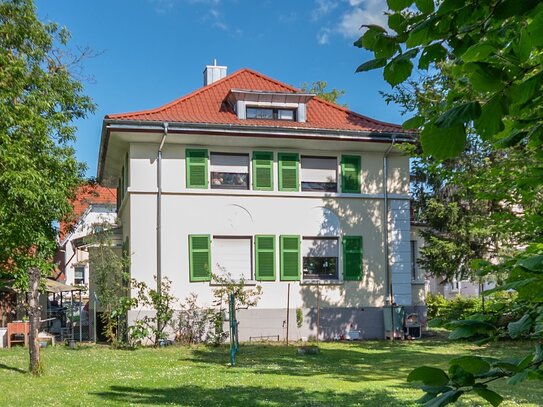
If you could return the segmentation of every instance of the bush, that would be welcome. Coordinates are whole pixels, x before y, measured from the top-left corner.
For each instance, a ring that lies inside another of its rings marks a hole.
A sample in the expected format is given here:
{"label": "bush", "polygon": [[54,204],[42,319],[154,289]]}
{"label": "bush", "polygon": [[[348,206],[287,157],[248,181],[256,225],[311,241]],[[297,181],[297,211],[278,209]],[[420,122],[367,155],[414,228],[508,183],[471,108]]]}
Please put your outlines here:
{"label": "bush", "polygon": [[457,296],[452,299],[446,299],[440,294],[433,294],[429,293],[426,300],[428,312],[428,319],[441,318],[448,321],[464,319],[476,313],[482,312],[482,299],[479,297],[467,297]]}

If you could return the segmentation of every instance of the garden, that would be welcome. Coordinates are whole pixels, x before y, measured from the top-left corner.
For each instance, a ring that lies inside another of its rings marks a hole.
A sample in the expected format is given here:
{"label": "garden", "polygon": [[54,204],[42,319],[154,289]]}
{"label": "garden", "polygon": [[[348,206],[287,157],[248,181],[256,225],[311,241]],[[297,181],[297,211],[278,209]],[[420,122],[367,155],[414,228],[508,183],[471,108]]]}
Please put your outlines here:
{"label": "garden", "polygon": [[[522,357],[533,345],[523,342],[505,341],[479,347],[469,343],[453,343],[443,340],[424,339],[419,341],[372,341],[319,343],[320,353],[315,355],[299,355],[296,344],[288,347],[278,344],[242,344],[234,367],[230,367],[228,349],[224,346],[171,346],[159,348],[116,349],[101,345],[82,345],[74,349],[62,346],[45,348],[42,352],[45,369],[43,376],[35,377],[27,373],[28,363],[27,350],[22,347],[0,351],[0,405],[5,406],[139,405],[220,406],[414,406],[423,393],[416,385],[407,382],[406,378],[413,368],[422,364],[448,369],[448,360],[455,357],[474,354],[500,358]],[[498,389],[505,399],[501,406],[539,406],[543,398],[543,389],[537,381],[524,382],[522,386],[510,386],[502,379],[491,384],[489,388]],[[456,403],[461,406],[478,406],[485,402],[473,395],[462,399]]]}

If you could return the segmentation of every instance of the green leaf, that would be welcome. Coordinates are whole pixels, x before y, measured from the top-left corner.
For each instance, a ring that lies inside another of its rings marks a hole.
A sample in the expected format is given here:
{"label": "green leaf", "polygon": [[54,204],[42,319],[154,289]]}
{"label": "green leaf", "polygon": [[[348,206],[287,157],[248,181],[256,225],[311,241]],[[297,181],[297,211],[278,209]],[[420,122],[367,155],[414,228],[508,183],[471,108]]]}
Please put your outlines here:
{"label": "green leaf", "polygon": [[503,401],[503,397],[501,396],[497,393],[491,390],[490,390],[485,386],[479,385],[481,386],[475,386],[473,387],[473,391],[481,397],[488,401],[490,403],[495,407],[499,405]]}
{"label": "green leaf", "polygon": [[424,48],[419,61],[418,65],[419,69],[428,69],[431,63],[434,63],[442,61],[446,58],[447,54],[447,50],[440,44],[433,44]]}
{"label": "green leaf", "polygon": [[427,322],[429,328],[430,327],[441,327],[447,322],[442,318],[433,318]]}
{"label": "green leaf", "polygon": [[400,11],[406,8],[410,7],[413,2],[413,0],[387,0],[387,4],[390,10],[396,11]]}
{"label": "green leaf", "polygon": [[425,404],[425,407],[441,407],[451,403],[453,403],[458,400],[458,399],[463,393],[463,391],[459,390],[451,390],[449,391],[444,393],[440,395],[440,396]]}
{"label": "green leaf", "polygon": [[453,365],[457,365],[461,367],[466,371],[473,374],[479,374],[487,372],[490,370],[490,364],[481,358],[474,356],[465,356],[449,360],[449,364]]}
{"label": "green leaf", "polygon": [[529,314],[525,314],[522,318],[517,321],[508,324],[508,332],[511,337],[515,339],[516,338],[527,335],[530,331],[533,323],[533,321]]}
{"label": "green leaf", "polygon": [[543,270],[543,255],[537,255],[524,259],[521,260],[517,263],[519,266],[531,271],[538,272],[542,272]]}
{"label": "green leaf", "polygon": [[516,52],[521,62],[527,61],[533,49],[532,37],[525,27],[520,29],[519,41],[516,47]]}
{"label": "green leaf", "polygon": [[403,26],[406,20],[404,16],[403,16],[399,13],[393,13],[395,14],[390,14],[388,17],[388,24],[389,28],[390,28],[398,33],[402,32],[405,28]]}
{"label": "green leaf", "polygon": [[362,64],[357,68],[355,72],[357,73],[371,70],[380,68],[386,65],[388,59],[384,58],[377,58],[379,59],[374,59],[366,62]]}
{"label": "green leaf", "polygon": [[407,378],[407,382],[420,381],[426,385],[433,386],[443,386],[449,383],[449,378],[445,372],[441,369],[432,367],[422,366],[417,368],[410,372]]}
{"label": "green leaf", "polygon": [[419,116],[415,116],[405,121],[402,125],[403,128],[408,130],[412,129],[416,129],[420,127],[425,124],[425,120],[423,117]]}
{"label": "green leaf", "polygon": [[421,142],[423,150],[426,154],[432,155],[436,160],[442,160],[458,156],[465,149],[466,135],[465,130],[462,125],[446,128],[440,128],[434,125],[428,125],[421,131]]}
{"label": "green leaf", "polygon": [[475,379],[473,374],[463,369],[461,366],[453,364],[449,369],[449,373],[451,377],[451,381],[452,381],[460,386],[471,386],[475,384]]}
{"label": "green leaf", "polygon": [[371,51],[375,51],[378,41],[379,36],[383,33],[377,30],[369,29],[353,44],[360,48],[364,48]]}
{"label": "green leaf", "polygon": [[474,121],[474,125],[479,134],[485,139],[487,140],[494,135],[504,130],[505,128],[502,120],[506,113],[507,104],[505,103],[506,97],[498,95],[482,106],[480,117]]}
{"label": "green leaf", "polygon": [[420,23],[413,27],[413,28],[409,33],[406,43],[407,48],[411,48],[415,47],[419,45],[424,45],[430,42],[432,38],[431,39],[430,33],[435,22],[437,17],[433,14],[432,16],[424,20]]}
{"label": "green leaf", "polygon": [[528,26],[528,34],[530,35],[532,44],[534,46],[543,46],[543,8],[538,13],[533,19]]}
{"label": "green leaf", "polygon": [[465,6],[465,1],[463,0],[444,0],[437,11],[437,16],[441,16],[447,14],[448,14],[452,11],[458,10],[459,9]]}
{"label": "green leaf", "polygon": [[434,11],[434,1],[432,0],[415,0],[415,3],[417,7],[421,12],[426,13],[430,13]]}
{"label": "green leaf", "polygon": [[528,377],[530,372],[528,370],[524,370],[520,372],[519,372],[512,376],[507,379],[507,384],[514,385],[515,385],[529,378]]}
{"label": "green leaf", "polygon": [[481,113],[481,107],[478,101],[473,102],[468,102],[450,109],[444,113],[435,121],[435,125],[442,128],[447,128],[467,123],[479,117]]}
{"label": "green leaf", "polygon": [[538,5],[540,0],[525,0],[521,1],[515,0],[505,0],[499,3],[494,11],[493,15],[496,19],[500,20],[504,20],[510,17],[515,16],[521,16],[525,14]]}
{"label": "green leaf", "polygon": [[411,74],[413,67],[412,62],[408,59],[398,59],[394,59],[385,66],[384,73],[384,78],[391,86],[395,86],[405,81]]}
{"label": "green leaf", "polygon": [[492,54],[496,53],[497,49],[493,46],[489,44],[485,43],[478,43],[468,48],[461,58],[465,62],[472,62],[485,61]]}
{"label": "green leaf", "polygon": [[493,67],[489,64],[485,63],[465,63],[464,68],[471,81],[473,88],[480,91],[493,91],[502,90],[505,85],[504,80],[504,73],[499,69]]}

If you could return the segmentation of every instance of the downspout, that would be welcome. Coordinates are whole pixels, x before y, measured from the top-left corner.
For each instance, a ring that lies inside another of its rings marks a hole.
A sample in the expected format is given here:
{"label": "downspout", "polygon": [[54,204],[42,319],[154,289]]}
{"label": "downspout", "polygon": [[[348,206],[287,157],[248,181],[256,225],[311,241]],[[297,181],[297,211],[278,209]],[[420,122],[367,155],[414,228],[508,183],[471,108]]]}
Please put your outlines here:
{"label": "downspout", "polygon": [[383,190],[384,195],[383,226],[384,249],[385,259],[386,290],[386,301],[390,305],[392,330],[391,328],[391,340],[394,340],[395,335],[394,312],[393,305],[394,301],[389,253],[389,239],[388,216],[389,211],[388,190],[388,156],[395,143],[395,137],[393,134],[391,143],[383,156]]}
{"label": "downspout", "polygon": [[161,231],[161,211],[162,203],[161,205],[162,191],[162,152],[168,133],[168,124],[166,121],[163,125],[163,136],[158,149],[157,158],[157,214],[156,241],[157,245],[156,247],[157,253],[156,262],[157,272],[156,270],[157,284],[157,295],[161,295],[162,270]]}

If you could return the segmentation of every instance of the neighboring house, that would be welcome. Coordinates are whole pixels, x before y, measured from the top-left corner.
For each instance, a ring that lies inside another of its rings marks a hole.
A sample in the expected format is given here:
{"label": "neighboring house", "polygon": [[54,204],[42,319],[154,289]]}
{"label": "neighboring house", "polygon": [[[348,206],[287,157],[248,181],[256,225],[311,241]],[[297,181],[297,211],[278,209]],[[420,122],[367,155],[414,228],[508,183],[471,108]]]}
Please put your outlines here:
{"label": "neighboring house", "polygon": [[[467,280],[455,280],[451,282],[445,282],[441,278],[433,276],[417,264],[417,260],[420,256],[420,250],[424,245],[424,240],[419,232],[425,225],[412,221],[411,224],[411,253],[412,263],[411,267],[414,291],[412,292],[415,299],[415,291],[423,296],[419,299],[425,303],[426,293],[439,294],[450,300],[459,295],[465,297],[476,297],[481,295],[483,291],[494,288],[496,284],[492,281],[488,282],[479,282]],[[421,288],[416,290],[414,288]]]}
{"label": "neighboring house", "polygon": [[[362,331],[365,338],[383,338],[383,306],[390,300],[411,310],[421,302],[412,293],[409,204],[409,159],[397,145],[412,141],[412,134],[395,125],[376,121],[248,69],[242,69],[227,76],[225,66],[206,66],[203,88],[159,108],[139,112],[109,115],[104,118],[97,175],[103,185],[119,187],[119,212],[125,245],[131,255],[130,268],[131,277],[155,287],[154,277],[171,279],[173,295],[182,300],[196,292],[201,306],[210,306],[213,299],[211,275],[228,273],[234,278],[263,286],[263,295],[256,308],[240,312],[240,340],[252,336],[285,335],[287,306],[290,311],[290,339],[319,335],[321,339],[331,339],[353,328]],[[301,308],[305,319],[302,328],[296,329],[296,308]],[[129,321],[134,319],[136,311],[129,312]]]}
{"label": "neighboring house", "polygon": [[88,287],[89,281],[89,260],[88,251],[74,244],[79,239],[92,233],[95,225],[102,223],[114,224],[116,220],[117,193],[115,189],[103,187],[99,185],[84,185],[78,189],[76,198],[73,202],[72,222],[64,222],[60,224],[59,247],[55,259],[58,267],[56,279],[71,285],[83,286]]}

